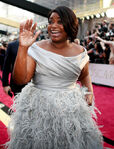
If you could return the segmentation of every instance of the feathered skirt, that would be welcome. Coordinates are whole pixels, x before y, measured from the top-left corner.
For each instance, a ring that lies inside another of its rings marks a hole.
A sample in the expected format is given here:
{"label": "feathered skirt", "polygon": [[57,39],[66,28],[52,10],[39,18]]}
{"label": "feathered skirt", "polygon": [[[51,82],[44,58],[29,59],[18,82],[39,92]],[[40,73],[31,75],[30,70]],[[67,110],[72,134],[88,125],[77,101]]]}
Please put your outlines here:
{"label": "feathered skirt", "polygon": [[87,104],[84,97],[84,90],[78,86],[74,89],[68,90],[52,90],[54,91],[40,89],[36,87],[31,83],[24,87],[21,93],[16,96],[14,101],[13,108],[14,112],[12,113],[11,120],[9,124],[9,133],[10,141],[5,145],[10,149],[103,149],[102,144],[102,136],[95,122],[92,117],[92,110]]}

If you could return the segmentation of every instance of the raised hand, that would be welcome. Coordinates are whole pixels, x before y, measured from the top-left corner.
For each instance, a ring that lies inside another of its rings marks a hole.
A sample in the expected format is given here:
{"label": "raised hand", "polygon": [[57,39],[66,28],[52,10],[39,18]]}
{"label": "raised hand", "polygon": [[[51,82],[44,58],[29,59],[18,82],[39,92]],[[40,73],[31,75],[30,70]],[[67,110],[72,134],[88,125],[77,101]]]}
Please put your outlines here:
{"label": "raised hand", "polygon": [[4,92],[8,95],[8,91],[11,91],[11,87],[10,86],[7,86],[3,87]]}
{"label": "raised hand", "polygon": [[36,40],[36,39],[40,33],[40,31],[39,31],[34,34],[35,28],[36,30],[37,23],[33,24],[33,20],[31,19],[32,20],[27,20],[24,24],[23,21],[20,25],[20,29],[19,40],[19,44],[20,46],[27,47],[27,48],[33,44]]}
{"label": "raised hand", "polygon": [[95,37],[97,40],[101,40],[101,38],[100,37],[96,35]]}

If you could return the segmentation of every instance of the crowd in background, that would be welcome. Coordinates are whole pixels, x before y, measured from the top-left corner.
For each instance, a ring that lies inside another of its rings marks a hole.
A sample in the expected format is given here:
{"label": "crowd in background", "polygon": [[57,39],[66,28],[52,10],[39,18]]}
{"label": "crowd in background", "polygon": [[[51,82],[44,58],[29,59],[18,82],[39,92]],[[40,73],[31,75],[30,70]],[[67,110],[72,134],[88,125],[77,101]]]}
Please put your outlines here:
{"label": "crowd in background", "polygon": [[[88,54],[90,58],[90,63],[110,64],[111,64],[109,58],[110,60],[111,51],[114,58],[114,23],[107,22],[105,19],[102,23],[97,23],[92,31],[87,31],[87,35],[83,38],[85,39],[80,39],[80,44],[86,48],[88,52]],[[12,36],[15,38],[10,38],[7,40],[1,40],[0,43],[0,70],[2,70],[4,61],[5,55],[7,49],[8,43],[18,38],[16,37],[18,36]],[[41,34],[37,40],[41,40],[46,39],[48,38],[46,29],[45,31],[44,29]],[[110,44],[107,42],[102,42],[104,41],[112,41],[113,47],[112,52],[111,49]]]}
{"label": "crowd in background", "polygon": [[114,24],[112,23],[110,23],[105,20],[102,23],[96,24],[94,29],[92,30],[94,31],[87,31],[87,36],[83,39],[85,40],[81,40],[80,43],[82,45],[87,49],[89,57],[90,57],[90,63],[94,63],[109,64],[114,64]]}

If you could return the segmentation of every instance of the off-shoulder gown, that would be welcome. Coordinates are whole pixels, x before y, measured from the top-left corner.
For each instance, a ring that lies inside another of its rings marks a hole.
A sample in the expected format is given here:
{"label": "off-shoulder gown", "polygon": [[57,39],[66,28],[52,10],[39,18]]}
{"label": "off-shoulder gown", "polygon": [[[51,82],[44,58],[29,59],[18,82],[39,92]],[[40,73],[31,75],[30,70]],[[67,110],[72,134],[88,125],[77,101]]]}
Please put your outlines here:
{"label": "off-shoulder gown", "polygon": [[7,144],[9,149],[103,149],[102,144],[102,136],[95,122],[92,117],[92,111],[90,107],[86,104],[85,97],[86,89],[82,87],[76,83],[80,74],[82,69],[89,60],[86,49],[80,54],[76,56],[69,57],[65,57],[61,55],[48,51],[39,47],[35,43],[29,48],[28,53],[36,62],[36,68],[34,76],[30,83],[24,87],[21,93],[16,96],[13,107],[15,111],[11,117],[11,121],[9,126],[10,134],[10,140]]}

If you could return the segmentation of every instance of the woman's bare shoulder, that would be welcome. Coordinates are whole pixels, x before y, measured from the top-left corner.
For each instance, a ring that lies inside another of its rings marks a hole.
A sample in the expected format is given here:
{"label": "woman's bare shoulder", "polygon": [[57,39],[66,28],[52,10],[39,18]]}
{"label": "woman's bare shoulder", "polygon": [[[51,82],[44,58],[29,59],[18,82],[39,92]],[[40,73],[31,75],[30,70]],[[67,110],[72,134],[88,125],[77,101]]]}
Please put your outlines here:
{"label": "woman's bare shoulder", "polygon": [[78,52],[76,53],[79,54],[83,52],[84,52],[84,47],[80,45],[73,43],[73,49]]}

